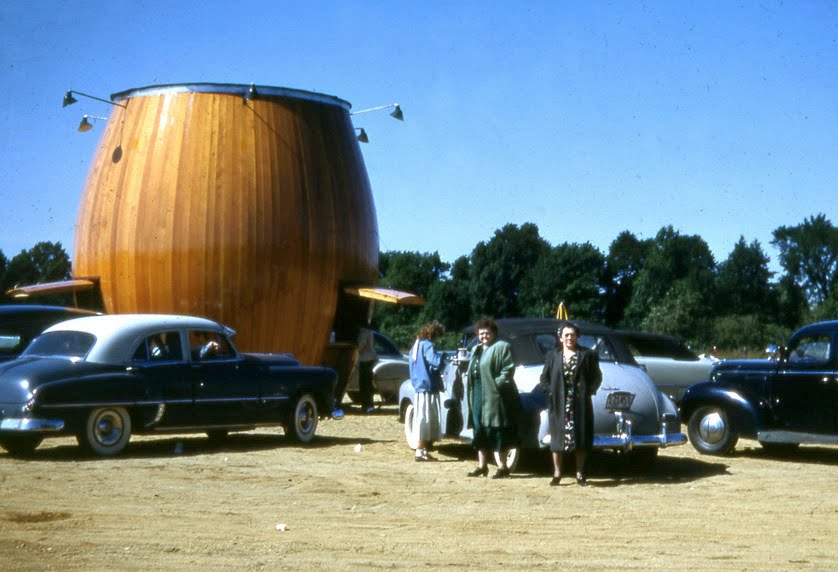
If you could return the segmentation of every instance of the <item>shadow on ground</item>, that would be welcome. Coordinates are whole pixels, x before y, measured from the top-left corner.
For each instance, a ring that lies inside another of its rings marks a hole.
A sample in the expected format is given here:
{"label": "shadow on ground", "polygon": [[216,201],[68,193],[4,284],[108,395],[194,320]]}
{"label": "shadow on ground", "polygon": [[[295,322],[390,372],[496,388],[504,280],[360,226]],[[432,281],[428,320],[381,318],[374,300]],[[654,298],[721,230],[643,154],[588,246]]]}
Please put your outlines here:
{"label": "shadow on ground", "polygon": [[[706,460],[659,455],[652,467],[642,470],[632,464],[626,455],[606,452],[596,452],[591,456],[587,476],[592,486],[608,486],[632,484],[680,484],[706,478],[728,474],[728,465],[713,458]],[[525,451],[512,478],[524,478],[549,479],[552,475],[552,461],[548,450],[540,451]],[[476,464],[476,454],[468,444],[443,444],[437,447],[439,457],[454,457],[463,462],[474,458]],[[572,455],[564,464],[563,471],[569,482],[573,482],[575,471]]]}
{"label": "shadow on ground", "polygon": [[[167,458],[175,456],[197,456],[222,452],[237,453],[275,449],[320,449],[332,447],[344,447],[357,444],[367,445],[387,441],[367,438],[351,437],[317,436],[313,443],[303,444],[292,441],[280,432],[275,435],[242,432],[229,434],[222,442],[215,442],[201,434],[173,435],[169,437],[150,439],[132,439],[127,448],[115,458],[122,459],[155,458]],[[87,453],[75,444],[61,445],[37,450],[31,455],[13,457],[33,462],[58,462],[103,461],[109,457],[98,457]]]}
{"label": "shadow on ground", "polygon": [[747,447],[741,450],[736,450],[734,454],[735,458],[747,458],[760,459],[799,464],[802,463],[824,465],[838,466],[838,448],[825,446],[804,446],[778,451],[768,450],[758,445],[754,447]]}

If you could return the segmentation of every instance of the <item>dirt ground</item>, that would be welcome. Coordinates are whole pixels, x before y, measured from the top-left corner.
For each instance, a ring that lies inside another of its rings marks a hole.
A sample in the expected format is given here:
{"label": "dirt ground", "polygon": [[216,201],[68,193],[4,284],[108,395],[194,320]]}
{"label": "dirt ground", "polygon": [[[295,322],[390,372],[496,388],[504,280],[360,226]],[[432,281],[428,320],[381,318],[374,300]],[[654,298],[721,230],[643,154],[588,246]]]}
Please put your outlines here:
{"label": "dirt ground", "polygon": [[278,428],[231,435],[223,445],[214,447],[201,435],[135,437],[122,457],[104,460],[82,457],[72,438],[48,439],[29,460],[18,460],[0,452],[0,567],[5,570],[89,570],[188,569],[229,570],[434,568],[628,570],[696,569],[701,570],[825,570],[838,568],[838,448],[808,447],[783,458],[768,458],[755,442],[742,441],[729,459],[701,456],[689,445],[663,451],[654,470],[645,476],[631,476],[614,456],[597,456],[590,472],[591,487],[579,488],[572,479],[557,488],[547,486],[550,474],[546,453],[527,458],[509,480],[464,478],[476,464],[468,446],[446,441],[434,452],[439,463],[415,463],[392,407],[366,417],[350,411],[343,421],[322,420],[315,444],[300,446],[287,442]]}

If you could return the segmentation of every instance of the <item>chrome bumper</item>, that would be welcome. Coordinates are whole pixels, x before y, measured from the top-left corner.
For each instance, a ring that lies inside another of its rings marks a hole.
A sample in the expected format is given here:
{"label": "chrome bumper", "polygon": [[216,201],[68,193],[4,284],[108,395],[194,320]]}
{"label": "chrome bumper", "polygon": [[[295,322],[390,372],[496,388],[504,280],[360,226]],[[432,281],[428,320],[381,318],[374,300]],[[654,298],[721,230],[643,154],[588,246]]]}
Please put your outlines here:
{"label": "chrome bumper", "polygon": [[[674,416],[670,414],[664,414],[661,424],[660,433],[649,435],[633,435],[631,421],[624,418],[623,414],[618,411],[614,413],[616,420],[616,429],[614,434],[608,435],[594,434],[593,449],[604,449],[630,451],[634,448],[662,448],[683,445],[688,441],[685,434],[678,432],[667,432],[667,419]],[[541,437],[541,446],[549,446],[551,439],[549,432]],[[543,412],[541,416],[545,416],[547,412]],[[543,428],[545,423],[541,423]]]}
{"label": "chrome bumper", "polygon": [[616,433],[611,435],[595,435],[593,445],[595,449],[619,449],[628,451],[636,447],[652,447],[663,448],[685,444],[687,440],[686,435],[679,432],[671,433],[667,431],[667,418],[675,416],[668,414],[664,414],[661,424],[661,432],[654,435],[633,435],[631,421],[624,418],[621,412],[614,412],[616,419]]}
{"label": "chrome bumper", "polygon": [[0,431],[4,432],[39,433],[58,432],[64,430],[64,421],[55,419],[12,418],[0,419]]}

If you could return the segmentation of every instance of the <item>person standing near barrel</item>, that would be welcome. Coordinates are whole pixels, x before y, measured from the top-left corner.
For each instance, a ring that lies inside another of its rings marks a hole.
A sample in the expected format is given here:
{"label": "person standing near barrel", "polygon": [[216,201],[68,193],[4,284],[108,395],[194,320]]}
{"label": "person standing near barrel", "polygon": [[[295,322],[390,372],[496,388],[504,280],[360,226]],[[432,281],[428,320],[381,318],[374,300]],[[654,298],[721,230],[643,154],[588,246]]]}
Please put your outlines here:
{"label": "person standing near barrel", "polygon": [[498,340],[498,326],[492,318],[482,317],[475,326],[479,343],[472,353],[468,369],[468,400],[470,411],[468,425],[473,428],[473,446],[478,452],[478,467],[466,475],[472,477],[488,476],[488,452],[493,450],[498,468],[492,479],[509,478],[510,473],[507,463],[508,450],[518,445],[518,414],[520,407],[520,397],[513,377],[515,366],[510,343]]}
{"label": "person standing near barrel", "polygon": [[588,453],[593,446],[593,412],[592,397],[599,387],[602,379],[598,356],[595,351],[578,345],[579,328],[571,322],[562,322],[557,330],[559,347],[547,353],[540,380],[540,387],[549,398],[548,415],[554,473],[549,485],[559,486],[562,475],[561,471],[563,455],[567,453],[575,453],[577,483],[581,486],[588,486],[585,474]]}
{"label": "person standing near barrel", "polygon": [[417,462],[437,460],[428,455],[427,449],[433,442],[441,438],[439,406],[439,394],[443,389],[442,372],[444,368],[444,359],[442,354],[435,349],[434,342],[444,334],[444,328],[437,320],[423,325],[419,331],[409,356],[410,379],[415,391],[415,402],[413,422],[413,430],[418,440],[415,458]]}
{"label": "person standing near barrel", "polygon": [[373,369],[375,364],[379,359],[374,347],[374,337],[372,331],[366,327],[362,327],[359,331],[358,340],[358,376],[359,390],[363,413],[371,413],[375,411],[373,403],[374,392],[373,381]]}

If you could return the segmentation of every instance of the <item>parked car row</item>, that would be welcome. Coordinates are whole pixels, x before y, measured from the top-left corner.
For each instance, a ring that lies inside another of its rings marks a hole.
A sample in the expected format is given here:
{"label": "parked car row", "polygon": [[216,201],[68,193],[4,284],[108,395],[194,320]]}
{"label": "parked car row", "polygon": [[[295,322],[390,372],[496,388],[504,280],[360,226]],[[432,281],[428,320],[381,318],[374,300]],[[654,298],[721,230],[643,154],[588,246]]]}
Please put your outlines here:
{"label": "parked car row", "polygon": [[[120,453],[134,433],[201,431],[218,440],[231,431],[281,424],[290,438],[306,443],[314,437],[319,419],[332,409],[336,372],[323,367],[304,367],[288,354],[239,354],[232,341],[233,330],[208,320],[179,316],[131,315],[103,316],[81,310],[43,306],[0,306],[0,446],[14,453],[31,453],[46,436],[74,434],[83,448],[103,456]],[[755,439],[771,451],[790,450],[802,443],[838,444],[838,320],[809,325],[796,332],[775,359],[721,361],[695,355],[680,338],[605,327],[582,322],[580,344],[598,351],[604,380],[594,398],[595,448],[622,451],[635,463],[651,466],[660,448],[687,442],[679,427],[683,418],[691,444],[703,454],[731,453],[740,437]],[[557,320],[543,319],[498,319],[500,338],[511,342],[516,363],[515,377],[524,410],[520,449],[510,452],[510,466],[515,466],[522,450],[547,448],[549,441],[546,414],[547,399],[538,385],[545,354],[556,347]],[[397,402],[408,445],[415,446],[412,424],[413,393],[406,356],[385,335],[374,331],[375,349],[380,358],[374,369],[374,385],[384,402]],[[468,342],[446,370],[440,422],[444,436],[468,440],[467,364],[477,341],[472,330],[466,331]],[[353,372],[347,390],[351,400],[358,400],[357,372]]]}

